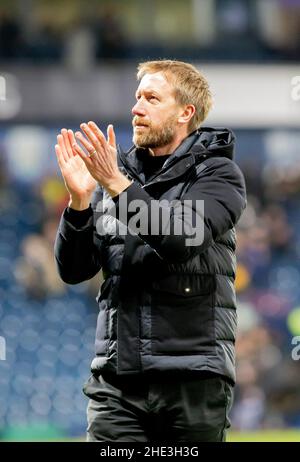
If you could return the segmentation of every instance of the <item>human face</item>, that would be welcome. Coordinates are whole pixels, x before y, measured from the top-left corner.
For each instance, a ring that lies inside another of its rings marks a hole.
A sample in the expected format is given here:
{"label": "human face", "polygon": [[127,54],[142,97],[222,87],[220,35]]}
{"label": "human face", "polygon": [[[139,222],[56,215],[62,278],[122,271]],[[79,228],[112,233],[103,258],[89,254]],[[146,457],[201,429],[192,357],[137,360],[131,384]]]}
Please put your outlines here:
{"label": "human face", "polygon": [[141,80],[136,93],[136,103],[132,109],[133,119],[133,142],[137,147],[150,148],[156,148],[165,146],[170,144],[174,141],[178,127],[178,118],[180,108],[174,97],[174,90],[171,84],[165,78],[161,71],[153,74],[146,74]]}

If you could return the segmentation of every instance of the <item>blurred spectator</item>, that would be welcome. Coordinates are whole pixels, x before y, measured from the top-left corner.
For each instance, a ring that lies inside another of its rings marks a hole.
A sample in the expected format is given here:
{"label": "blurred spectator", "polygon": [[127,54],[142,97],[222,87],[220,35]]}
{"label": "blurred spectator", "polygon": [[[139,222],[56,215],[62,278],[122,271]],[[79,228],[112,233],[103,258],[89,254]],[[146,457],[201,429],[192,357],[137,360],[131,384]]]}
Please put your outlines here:
{"label": "blurred spectator", "polygon": [[[17,9],[14,17],[2,9],[0,16],[0,57],[7,59],[29,59],[35,62],[46,61],[59,61],[64,49],[67,61],[76,65],[76,55],[80,62],[84,59],[83,50],[87,51],[87,65],[92,64],[93,60],[128,59],[128,57],[140,57],[157,58],[158,50],[171,49],[173,54],[185,60],[195,55],[198,59],[221,60],[239,60],[243,61],[260,60],[274,60],[299,59],[299,2],[295,0],[261,0],[254,2],[250,0],[210,0],[209,3],[195,0],[187,3],[190,35],[174,44],[174,34],[165,27],[161,36],[152,37],[148,27],[142,27],[139,17],[140,11],[149,15],[149,21],[157,25],[160,21],[161,10],[148,0],[143,9],[138,0],[117,5],[105,0],[100,3],[94,2],[92,7],[93,17],[86,11],[82,11],[83,2],[59,2],[53,7],[62,12],[63,3],[63,17],[58,23],[53,15],[53,11],[49,14],[51,2],[46,0],[43,5],[33,2],[31,18],[35,18],[35,31],[32,31],[28,18],[21,16]],[[167,11],[170,23],[176,22],[179,9],[175,3],[174,9]],[[203,24],[203,17],[210,18],[206,21],[211,25]],[[161,49],[162,40],[165,46]],[[197,21],[197,15],[202,17]],[[130,30],[129,36],[125,30]],[[138,36],[137,40],[131,39]]]}
{"label": "blurred spectator", "polygon": [[37,299],[44,299],[48,296],[61,295],[64,293],[66,288],[58,276],[53,257],[53,248],[57,224],[57,220],[49,220],[44,223],[42,233],[40,234],[30,234],[25,237],[21,245],[22,256],[16,261],[15,270],[15,275],[17,280],[26,290],[29,297]]}
{"label": "blurred spectator", "polygon": [[262,217],[268,229],[269,239],[270,243],[270,247],[273,252],[287,252],[292,249],[293,240],[293,231],[290,225],[289,226],[287,215],[283,207],[278,204],[274,204],[270,203],[262,213]]}
{"label": "blurred spectator", "polygon": [[50,19],[44,18],[38,25],[34,37],[31,37],[30,42],[30,50],[29,54],[36,62],[51,61],[56,61],[60,59],[62,55],[63,49],[63,39],[60,32],[54,23]]}
{"label": "blurred spectator", "polygon": [[94,24],[94,34],[96,41],[96,57],[100,59],[119,59],[126,58],[126,39],[121,22],[121,18],[117,8],[110,4],[106,4],[103,9],[102,9]]}
{"label": "blurred spectator", "polygon": [[0,11],[0,58],[9,60],[21,56],[24,51],[23,47],[24,47],[23,39],[20,25],[15,17],[3,8],[1,8]]}
{"label": "blurred spectator", "polygon": [[88,72],[92,69],[95,63],[96,51],[96,41],[91,26],[88,21],[75,21],[70,27],[66,37],[64,51],[64,58],[65,62],[70,69],[74,71],[83,73]]}
{"label": "blurred spectator", "polygon": [[260,34],[271,51],[279,51],[284,56],[289,59],[299,59],[300,47],[300,5],[298,0],[260,0],[256,2],[258,13],[258,18]]}
{"label": "blurred spectator", "polygon": [[217,0],[216,4],[216,8],[217,16],[219,20],[219,31],[224,35],[237,37],[235,36],[249,36],[252,30],[252,11],[251,7],[253,2],[246,0],[242,1],[234,0]]}
{"label": "blurred spectator", "polygon": [[279,0],[280,15],[281,33],[280,47],[286,50],[297,53],[299,58],[300,46],[300,4],[298,0]]}
{"label": "blurred spectator", "polygon": [[265,416],[266,410],[265,396],[263,390],[258,386],[250,385],[246,385],[239,393],[236,398],[237,399],[237,403],[234,408],[232,416],[232,426],[241,430],[256,430],[263,427],[263,420]]}

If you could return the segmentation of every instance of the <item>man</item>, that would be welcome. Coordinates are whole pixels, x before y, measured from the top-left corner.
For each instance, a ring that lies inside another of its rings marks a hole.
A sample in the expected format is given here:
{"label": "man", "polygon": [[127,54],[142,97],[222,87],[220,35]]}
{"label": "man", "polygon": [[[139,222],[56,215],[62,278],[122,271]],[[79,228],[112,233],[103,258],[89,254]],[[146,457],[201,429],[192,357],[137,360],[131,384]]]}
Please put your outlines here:
{"label": "man", "polygon": [[88,441],[191,441],[224,441],[235,379],[234,362],[234,347],[236,324],[236,308],[234,288],[235,268],[235,226],[245,206],[245,188],[242,174],[232,159],[234,136],[230,130],[200,127],[211,107],[211,94],[206,80],[194,66],[183,62],[164,60],[143,63],[139,66],[138,75],[139,84],[133,109],[133,147],[126,155],[116,144],[113,127],[109,125],[107,141],[95,123],[80,124],[83,133],[61,130],[56,147],[57,158],[70,196],[69,205],[62,216],[55,247],[55,253],[60,276],[66,283],[75,284],[93,277],[102,267],[105,280],[97,298],[99,309],[96,337],[96,356],[91,365],[92,374],[84,387],[84,393],[90,398],[88,408]]}

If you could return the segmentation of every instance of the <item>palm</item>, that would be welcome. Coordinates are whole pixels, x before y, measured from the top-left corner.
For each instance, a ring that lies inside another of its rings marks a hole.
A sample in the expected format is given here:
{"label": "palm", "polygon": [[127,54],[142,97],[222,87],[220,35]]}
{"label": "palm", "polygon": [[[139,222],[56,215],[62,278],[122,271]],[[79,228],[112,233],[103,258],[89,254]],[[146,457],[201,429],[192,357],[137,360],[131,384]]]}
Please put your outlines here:
{"label": "palm", "polygon": [[97,184],[96,180],[92,177],[87,168],[84,161],[81,158],[72,148],[72,146],[75,142],[75,138],[72,130],[68,131],[64,128],[58,136],[58,144],[55,148],[60,169],[67,189],[71,196],[78,197],[89,197],[93,192]]}
{"label": "palm", "polygon": [[83,160],[77,155],[73,156],[75,157],[70,157],[64,164],[61,169],[64,179],[66,187],[70,194],[83,195],[87,194],[91,194],[94,190],[97,184],[96,180],[92,177],[87,168]]}

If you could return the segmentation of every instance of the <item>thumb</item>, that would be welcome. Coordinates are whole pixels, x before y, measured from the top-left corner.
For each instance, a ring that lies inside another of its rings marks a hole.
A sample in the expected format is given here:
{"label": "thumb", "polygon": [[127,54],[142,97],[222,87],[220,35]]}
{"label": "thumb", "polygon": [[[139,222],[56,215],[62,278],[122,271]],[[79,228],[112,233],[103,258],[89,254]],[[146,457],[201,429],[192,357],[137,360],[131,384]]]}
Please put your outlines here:
{"label": "thumb", "polygon": [[107,141],[110,146],[116,149],[116,138],[113,126],[111,123],[107,128]]}

